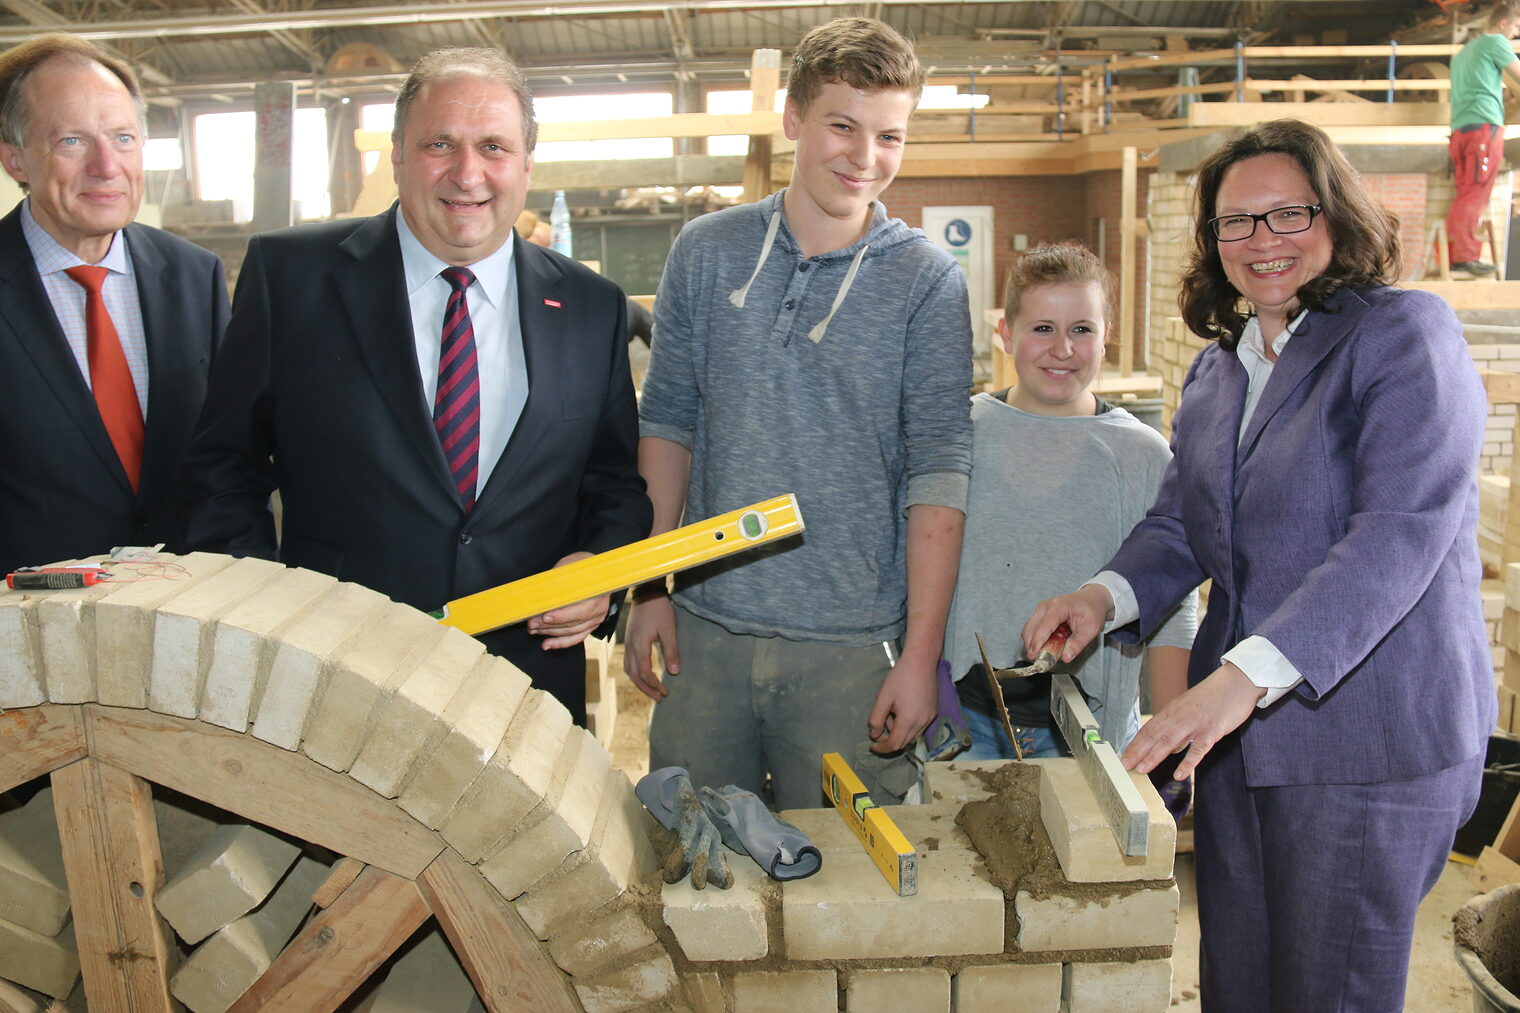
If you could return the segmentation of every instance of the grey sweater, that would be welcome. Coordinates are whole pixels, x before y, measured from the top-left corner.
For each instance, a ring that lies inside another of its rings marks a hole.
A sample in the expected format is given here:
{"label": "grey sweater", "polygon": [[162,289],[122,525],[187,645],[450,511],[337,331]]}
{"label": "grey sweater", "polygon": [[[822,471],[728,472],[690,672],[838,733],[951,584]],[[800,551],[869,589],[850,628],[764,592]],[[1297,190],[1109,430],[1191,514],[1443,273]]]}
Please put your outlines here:
{"label": "grey sweater", "polygon": [[[980,660],[974,634],[980,633],[994,667],[1008,667],[1023,656],[1020,630],[1040,600],[1069,592],[1101,569],[1153,503],[1171,454],[1162,436],[1119,407],[1098,415],[1057,417],[1029,414],[988,393],[972,398],[975,447],[968,513],[959,572],[944,648],[957,680]],[[1137,698],[1142,649],[1103,638],[1070,665],[1056,669],[1072,673],[1090,699],[1104,739],[1121,747]],[[1152,638],[1148,645],[1191,648],[1197,624],[1197,595],[1193,591]]]}
{"label": "grey sweater", "polygon": [[971,378],[969,313],[964,275],[950,256],[876,204],[866,238],[847,248],[804,259],[781,212],[783,191],[760,201],[703,216],[686,225],[672,248],[656,299],[654,341],[640,407],[641,435],[668,439],[692,450],[692,462],[684,522],[693,522],[787,492],[796,494],[807,530],[800,536],[686,572],[674,596],[684,607],[735,632],[848,644],[866,644],[900,635],[905,621],[905,509],[917,503],[964,509],[971,454],[967,398]]}

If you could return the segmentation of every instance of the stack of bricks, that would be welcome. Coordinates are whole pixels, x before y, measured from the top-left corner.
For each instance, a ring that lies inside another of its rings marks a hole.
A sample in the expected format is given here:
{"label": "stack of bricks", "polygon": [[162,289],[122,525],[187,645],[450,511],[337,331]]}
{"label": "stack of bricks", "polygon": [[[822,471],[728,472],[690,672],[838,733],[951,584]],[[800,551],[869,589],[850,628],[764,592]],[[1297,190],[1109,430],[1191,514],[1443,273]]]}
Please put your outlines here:
{"label": "stack of bricks", "polygon": [[1497,574],[1502,566],[1504,541],[1508,520],[1508,503],[1510,491],[1510,481],[1507,474],[1483,474],[1478,477],[1479,493],[1479,512],[1477,533],[1480,556],[1485,574]]}
{"label": "stack of bricks", "polygon": [[610,639],[588,637],[584,643],[586,656],[585,683],[587,726],[597,741],[606,749],[611,749],[617,715],[617,682],[612,669],[613,645]]}
{"label": "stack of bricks", "polygon": [[64,999],[70,995],[80,974],[58,833],[53,810],[51,790],[44,788],[22,806],[0,813],[0,978],[45,996]]}
{"label": "stack of bricks", "polygon": [[[955,823],[965,804],[990,792],[980,777],[955,763],[936,770],[932,803],[893,811],[920,854],[918,894],[898,898],[832,809],[788,813],[825,852],[816,877],[777,885],[737,856],[738,882],[729,892],[660,884],[651,836],[655,826],[602,746],[516,668],[484,654],[479,642],[355,585],[264,561],[198,554],[170,561],[169,572],[75,590],[0,593],[0,708],[68,716],[91,763],[128,771],[184,793],[210,781],[203,797],[248,819],[202,833],[198,850],[168,862],[168,885],[149,884],[146,900],[195,950],[172,977],[172,991],[198,1013],[223,1009],[267,967],[243,1005],[294,955],[323,914],[280,950],[337,871],[311,858],[303,840],[327,847],[364,867],[357,882],[396,881],[441,922],[456,953],[492,933],[459,935],[438,907],[437,876],[462,875],[469,890],[487,890],[521,932],[522,959],[554,965],[549,981],[592,1013],[806,1009],[845,1009],[1140,1011],[1166,1009],[1178,903],[1171,865],[1175,828],[1145,777],[1135,782],[1151,808],[1149,858],[1124,860],[1075,761],[1038,761],[1039,813],[1030,830],[1049,836],[1065,885],[1044,893],[993,885],[983,856]],[[412,955],[403,952],[382,986],[398,1011],[426,989],[398,970]],[[63,932],[55,874],[52,901],[24,904],[53,915],[30,933]],[[454,979],[435,988],[465,1012],[475,1004]],[[79,961],[88,976],[107,954],[85,951],[82,934]],[[77,756],[46,767],[65,786]],[[67,993],[76,973],[65,967],[48,989]],[[348,938],[345,949],[387,936],[374,931]],[[485,1006],[500,1010],[504,992],[482,992]],[[500,972],[476,959],[471,975]],[[235,788],[218,788],[234,768]]]}
{"label": "stack of bricks", "polygon": [[1500,655],[1497,675],[1499,703],[1497,730],[1520,735],[1520,563],[1511,563],[1504,566],[1504,603],[1496,653]]}
{"label": "stack of bricks", "polygon": [[[1029,832],[1048,835],[1068,886],[1037,895],[1018,888],[1008,897],[991,880],[986,862],[956,820],[965,804],[988,797],[987,775],[1004,763],[931,764],[929,804],[885,809],[919,853],[918,891],[910,897],[898,897],[836,811],[829,809],[791,810],[781,815],[807,834],[823,855],[822,869],[811,878],[773,883],[749,859],[729,857],[737,881],[731,890],[696,890],[685,880],[662,887],[660,918],[675,940],[681,976],[695,1009],[740,1013],[785,1009],[834,1009],[842,995],[844,1011],[907,1009],[928,1013],[1069,1013],[1166,1010],[1171,1000],[1170,950],[1176,935],[1178,894],[1172,871],[1176,828],[1144,776],[1134,780],[1151,808],[1148,856],[1124,858],[1090,788],[1072,759],[1038,760],[1040,823]],[[646,927],[636,924],[622,946],[635,949],[653,940]],[[604,1008],[631,1009],[633,994]]]}
{"label": "stack of bricks", "polygon": [[[1490,404],[1479,465],[1479,474],[1507,474],[1513,458],[1513,437],[1517,406],[1513,404]],[[1469,350],[1479,370],[1503,372],[1520,372],[1520,343],[1476,343],[1469,341]]]}

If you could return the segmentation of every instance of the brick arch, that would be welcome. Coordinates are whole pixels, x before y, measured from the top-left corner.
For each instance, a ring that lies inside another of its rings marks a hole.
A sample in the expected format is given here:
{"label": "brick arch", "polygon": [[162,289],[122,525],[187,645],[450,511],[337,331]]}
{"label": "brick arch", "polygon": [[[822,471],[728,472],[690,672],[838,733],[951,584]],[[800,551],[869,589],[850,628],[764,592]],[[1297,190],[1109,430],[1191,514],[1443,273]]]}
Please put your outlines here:
{"label": "brick arch", "polygon": [[163,878],[147,783],[162,785],[363,863],[357,879],[285,951],[233,1009],[311,1009],[313,994],[337,1002],[334,980],[354,986],[429,917],[435,914],[487,1006],[494,1010],[608,1008],[607,995],[628,1003],[630,974],[642,983],[638,1004],[660,1002],[681,988],[666,949],[639,920],[630,887],[653,869],[648,817],[600,744],[512,665],[485,654],[477,641],[362,587],[260,560],[194,553],[171,561],[172,570],[77,590],[0,594],[0,792],[48,773],[53,781],[85,981],[100,1008],[167,1009],[168,944],[152,903]]}

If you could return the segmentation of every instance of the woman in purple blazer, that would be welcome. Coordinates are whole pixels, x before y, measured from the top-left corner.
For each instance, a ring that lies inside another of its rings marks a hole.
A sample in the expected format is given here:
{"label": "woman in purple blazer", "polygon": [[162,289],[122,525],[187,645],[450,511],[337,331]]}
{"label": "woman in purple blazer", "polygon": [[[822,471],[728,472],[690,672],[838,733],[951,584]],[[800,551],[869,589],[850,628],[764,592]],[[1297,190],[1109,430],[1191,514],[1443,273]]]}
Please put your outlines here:
{"label": "woman in purple blazer", "polygon": [[1193,649],[1188,691],[1149,721],[1124,754],[1126,767],[1145,772],[1186,746],[1176,777],[1198,774],[1195,824],[1204,1009],[1226,1011],[1401,1010],[1416,907],[1442,870],[1456,829],[1475,806],[1497,702],[1479,597],[1476,472],[1487,402],[1456,318],[1441,299],[1388,287],[1400,264],[1397,220],[1368,199],[1349,163],[1319,129],[1281,119],[1237,135],[1199,168],[1193,252],[1180,295],[1183,315],[1193,332],[1213,340],[1191,366],[1173,425],[1174,458],[1156,503],[1104,571],[1076,592],[1041,604],[1022,632],[1032,653],[1062,620],[1074,631],[1063,653],[1072,658],[1101,631],[1121,640],[1144,639],[1191,588],[1211,579],[1208,608]]}

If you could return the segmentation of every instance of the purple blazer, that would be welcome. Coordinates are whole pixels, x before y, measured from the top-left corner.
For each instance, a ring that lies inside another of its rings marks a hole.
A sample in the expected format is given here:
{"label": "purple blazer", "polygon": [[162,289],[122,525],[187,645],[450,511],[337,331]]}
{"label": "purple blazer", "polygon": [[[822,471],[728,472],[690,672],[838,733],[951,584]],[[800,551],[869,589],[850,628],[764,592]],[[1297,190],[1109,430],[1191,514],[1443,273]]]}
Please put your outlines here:
{"label": "purple blazer", "polygon": [[1476,468],[1485,426],[1486,398],[1456,317],[1442,300],[1427,293],[1379,287],[1336,293],[1323,312],[1311,312],[1283,350],[1237,450],[1248,377],[1235,355],[1213,344],[1198,355],[1184,383],[1182,403],[1173,421],[1173,458],[1155,505],[1108,565],[1131,582],[1141,618],[1115,635],[1124,640],[1149,636],[1189,588],[1212,578],[1207,612],[1192,650],[1189,679],[1193,685],[1218,667],[1222,653],[1253,633],[1268,638],[1304,676],[1304,681],[1272,706],[1256,710],[1240,730],[1247,781],[1253,786],[1323,783],[1368,783],[1413,777],[1447,768],[1482,751],[1495,724],[1497,701],[1479,591]]}

